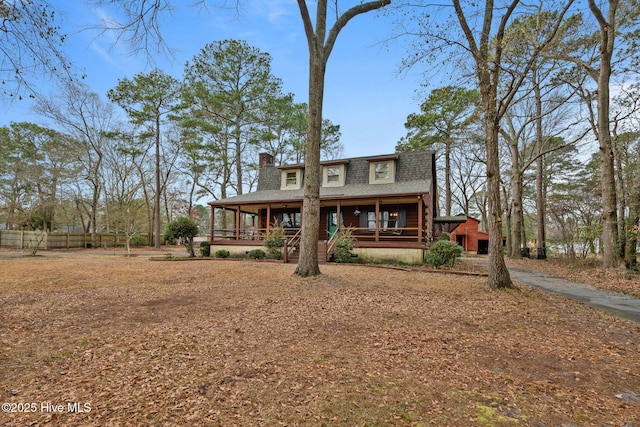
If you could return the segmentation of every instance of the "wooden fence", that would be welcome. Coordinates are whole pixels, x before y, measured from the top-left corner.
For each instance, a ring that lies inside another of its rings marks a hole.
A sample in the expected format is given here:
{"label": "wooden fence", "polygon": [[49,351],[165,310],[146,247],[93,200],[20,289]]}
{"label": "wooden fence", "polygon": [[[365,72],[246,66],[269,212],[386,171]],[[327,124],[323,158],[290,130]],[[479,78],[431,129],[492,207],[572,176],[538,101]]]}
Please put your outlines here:
{"label": "wooden fence", "polygon": [[104,233],[96,234],[95,242],[92,242],[91,233],[64,233],[58,232],[50,233],[46,233],[38,231],[18,231],[0,230],[0,248],[23,249],[28,249],[35,248],[37,244],[40,249],[46,250],[51,249],[60,249],[83,248],[124,246],[126,242],[126,236],[119,234],[106,234]]}

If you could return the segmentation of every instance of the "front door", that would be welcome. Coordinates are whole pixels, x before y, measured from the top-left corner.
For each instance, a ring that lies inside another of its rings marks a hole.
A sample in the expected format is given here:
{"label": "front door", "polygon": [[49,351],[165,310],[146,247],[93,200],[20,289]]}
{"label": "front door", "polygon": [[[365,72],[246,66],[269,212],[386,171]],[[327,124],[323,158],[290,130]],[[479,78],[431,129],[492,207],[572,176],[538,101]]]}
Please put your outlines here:
{"label": "front door", "polygon": [[[338,229],[338,217],[337,210],[333,209],[328,211],[327,226],[327,239],[329,239],[334,232]],[[340,223],[344,222],[343,221],[342,218],[342,214],[341,212],[340,219]]]}

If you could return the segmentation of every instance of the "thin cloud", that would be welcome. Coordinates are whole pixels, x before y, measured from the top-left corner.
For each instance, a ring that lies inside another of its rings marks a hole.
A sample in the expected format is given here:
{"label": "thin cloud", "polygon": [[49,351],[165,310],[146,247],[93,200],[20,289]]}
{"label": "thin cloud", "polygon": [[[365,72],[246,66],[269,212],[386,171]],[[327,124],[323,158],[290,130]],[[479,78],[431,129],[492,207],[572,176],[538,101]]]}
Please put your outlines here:
{"label": "thin cloud", "polygon": [[259,0],[261,1],[250,2],[249,11],[251,15],[265,17],[269,23],[276,24],[289,23],[291,15],[298,14],[298,9],[296,5],[289,0]]}

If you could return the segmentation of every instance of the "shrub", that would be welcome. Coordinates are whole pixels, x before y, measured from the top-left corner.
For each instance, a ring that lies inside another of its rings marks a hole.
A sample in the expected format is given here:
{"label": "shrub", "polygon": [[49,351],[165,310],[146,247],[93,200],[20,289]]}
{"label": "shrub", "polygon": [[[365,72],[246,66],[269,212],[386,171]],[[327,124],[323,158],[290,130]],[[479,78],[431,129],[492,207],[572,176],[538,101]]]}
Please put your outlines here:
{"label": "shrub", "polygon": [[348,228],[340,230],[335,242],[335,247],[334,251],[333,256],[334,261],[338,263],[349,263],[353,262],[352,251],[354,247],[353,243],[354,239],[352,230]]}
{"label": "shrub", "polygon": [[201,242],[200,245],[200,253],[202,257],[209,257],[211,253],[210,244],[207,242]]}
{"label": "shrub", "polygon": [[462,248],[457,243],[449,241],[440,240],[432,243],[425,258],[425,263],[437,267],[444,265],[453,266],[457,260],[462,254]]}
{"label": "shrub", "polygon": [[267,235],[265,237],[263,242],[267,250],[266,254],[269,258],[276,259],[282,259],[282,249],[284,246],[286,239],[286,235],[283,227],[276,224],[274,224]]}
{"label": "shrub", "polygon": [[249,251],[247,256],[251,259],[264,259],[266,256],[266,254],[264,250],[260,249],[254,249],[250,251]]}
{"label": "shrub", "polygon": [[193,240],[199,231],[198,227],[194,220],[188,217],[182,217],[170,222],[167,226],[163,237],[167,241],[176,241],[182,244],[186,247],[188,252],[191,257],[195,257],[193,245]]}
{"label": "shrub", "polygon": [[44,232],[40,231],[35,234],[35,238],[28,241],[28,245],[30,252],[30,256],[36,256],[41,244],[44,239],[46,235],[46,232]]}
{"label": "shrub", "polygon": [[230,256],[230,252],[228,250],[224,249],[220,249],[215,252],[215,257],[220,258],[226,258]]}
{"label": "shrub", "polygon": [[137,247],[145,246],[149,243],[147,237],[137,233],[136,233],[132,235],[131,236],[129,244],[132,246]]}

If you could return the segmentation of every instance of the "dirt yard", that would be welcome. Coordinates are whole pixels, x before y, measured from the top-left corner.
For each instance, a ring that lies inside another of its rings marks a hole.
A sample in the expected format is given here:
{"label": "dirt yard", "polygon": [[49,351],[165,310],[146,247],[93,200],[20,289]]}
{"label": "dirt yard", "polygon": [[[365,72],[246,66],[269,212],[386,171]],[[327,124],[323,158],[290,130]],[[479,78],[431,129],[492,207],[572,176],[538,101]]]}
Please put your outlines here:
{"label": "dirt yard", "polygon": [[640,325],[525,286],[517,291],[489,291],[484,277],[357,266],[325,265],[319,278],[304,279],[293,276],[294,266],[268,262],[211,260],[205,261],[151,261],[148,255],[132,257],[100,249],[73,253],[42,253],[38,258],[0,253],[0,393],[3,403],[0,426],[220,425],[224,426],[640,426]]}

